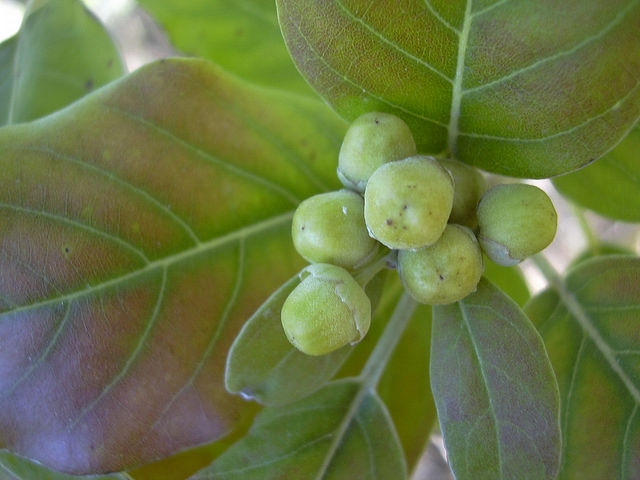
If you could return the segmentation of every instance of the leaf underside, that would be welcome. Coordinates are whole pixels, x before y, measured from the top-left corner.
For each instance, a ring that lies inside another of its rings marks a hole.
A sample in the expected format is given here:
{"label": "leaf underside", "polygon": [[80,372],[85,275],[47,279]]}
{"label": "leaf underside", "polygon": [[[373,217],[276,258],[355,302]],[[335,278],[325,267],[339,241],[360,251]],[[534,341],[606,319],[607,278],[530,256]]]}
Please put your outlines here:
{"label": "leaf underside", "polygon": [[559,465],[560,441],[558,392],[553,373],[542,342],[534,327],[514,302],[489,282],[482,279],[476,292],[456,304],[434,307],[431,355],[431,382],[441,428],[451,467],[458,480],[554,479]]}
{"label": "leaf underside", "polygon": [[620,140],[640,115],[640,0],[572,0],[568,1],[486,0],[336,0],[317,2],[310,0],[277,0],[279,18],[285,40],[298,69],[318,92],[344,117],[351,120],[364,112],[378,110],[397,114],[408,122],[422,151],[433,153],[445,151],[463,161],[489,171],[517,177],[540,178],[571,171],[601,156]]}
{"label": "leaf underside", "polygon": [[62,111],[34,123],[0,128],[0,394],[0,446],[63,471],[81,474],[120,470],[159,458],[186,447],[228,436],[253,408],[224,390],[223,377],[226,352],[242,324],[276,287],[302,267],[302,259],[291,253],[290,218],[299,200],[335,186],[335,161],[345,126],[305,99],[246,86],[204,61],[176,59],[151,64]]}
{"label": "leaf underside", "polygon": [[552,289],[547,290],[532,299],[526,306],[526,311],[542,335],[558,380],[562,407],[563,455],[559,479],[599,480],[606,478],[629,480],[640,478],[640,258],[628,256],[609,256],[587,260],[570,271],[565,281],[566,288],[572,304],[570,309],[565,298]]}

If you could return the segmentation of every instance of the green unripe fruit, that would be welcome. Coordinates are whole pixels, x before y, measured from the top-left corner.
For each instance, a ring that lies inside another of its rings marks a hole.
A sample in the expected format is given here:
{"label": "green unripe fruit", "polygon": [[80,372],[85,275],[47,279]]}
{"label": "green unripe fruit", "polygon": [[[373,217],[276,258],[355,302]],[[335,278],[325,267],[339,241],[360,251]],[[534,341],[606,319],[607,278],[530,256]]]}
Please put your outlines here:
{"label": "green unripe fruit", "polygon": [[369,233],[380,242],[392,249],[417,249],[434,243],[440,236],[444,230],[452,208],[454,192],[454,186],[450,174],[432,157],[419,155],[383,165],[370,177],[365,193],[364,216]]}
{"label": "green unripe fruit", "polygon": [[452,209],[449,222],[466,226],[472,229],[477,227],[476,207],[480,199],[486,190],[486,182],[482,174],[476,169],[466,164],[456,160],[448,159],[439,159],[441,165],[447,169],[451,175],[454,181],[454,197]]}
{"label": "green unripe fruit", "polygon": [[302,282],[294,289],[285,302],[281,311],[281,322],[286,335],[291,344],[304,353],[310,355],[324,355],[350,343],[357,343],[363,338],[369,329],[371,318],[371,306],[370,301],[363,289],[346,270],[336,266],[327,264],[314,264],[305,268],[301,274]]}
{"label": "green unripe fruit", "polygon": [[403,120],[393,115],[379,112],[371,112],[360,116],[351,124],[344,138],[339,155],[337,173],[340,180],[346,187],[359,192],[364,192],[368,179],[379,167],[385,163],[409,157],[416,154],[416,145],[410,130]]}
{"label": "green unripe fruit", "polygon": [[405,250],[400,251],[398,255],[398,269],[403,283],[406,289],[413,298],[419,302],[431,305],[447,304],[460,300],[475,291],[484,269],[481,249],[472,231],[466,227],[449,223],[438,241],[432,245],[423,249],[413,251]]}
{"label": "green unripe fruit", "polygon": [[526,184],[502,184],[494,187],[487,191],[478,204],[477,213],[479,228],[478,239],[487,256],[500,265],[508,266],[517,264],[527,257],[540,251],[550,244],[555,235],[557,226],[557,215],[551,200],[544,191],[534,186]]}
{"label": "green unripe fruit", "polygon": [[349,269],[355,268],[370,258],[377,248],[377,242],[369,236],[364,220],[364,201],[360,195],[347,189],[316,195],[307,199],[300,204],[294,215],[292,225],[292,237],[295,248],[307,261],[314,263],[329,263]]}

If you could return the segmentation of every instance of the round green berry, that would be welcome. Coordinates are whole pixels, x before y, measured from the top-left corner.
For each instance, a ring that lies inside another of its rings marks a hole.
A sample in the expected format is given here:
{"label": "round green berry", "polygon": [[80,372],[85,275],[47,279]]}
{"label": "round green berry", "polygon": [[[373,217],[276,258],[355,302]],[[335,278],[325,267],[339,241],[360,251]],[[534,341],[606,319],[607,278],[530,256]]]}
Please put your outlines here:
{"label": "round green berry", "polygon": [[369,236],[364,220],[364,201],[360,195],[347,189],[316,195],[307,199],[300,204],[294,215],[292,225],[292,236],[295,249],[308,261],[314,263],[329,263],[349,269],[356,268],[370,258],[377,248],[377,242]]}
{"label": "round green berry", "polygon": [[419,250],[403,250],[398,253],[398,268],[403,284],[411,296],[419,302],[431,305],[447,304],[460,300],[475,291],[484,269],[481,249],[472,231],[466,227],[449,223],[438,241],[432,245]]}
{"label": "round green berry", "polygon": [[500,184],[487,191],[478,204],[477,213],[479,228],[478,239],[487,256],[500,265],[508,266],[517,264],[527,257],[540,251],[550,244],[555,235],[557,226],[557,215],[551,200],[544,191],[534,186],[526,184]]}
{"label": "round green berry", "polygon": [[370,177],[365,193],[364,217],[370,234],[380,242],[392,249],[417,249],[434,243],[440,236],[444,230],[452,208],[454,187],[450,174],[434,158],[420,155],[383,165]]}
{"label": "round green berry", "polygon": [[344,138],[339,155],[337,174],[341,181],[346,187],[359,192],[364,192],[368,179],[380,166],[387,162],[403,159],[416,154],[416,145],[410,130],[403,120],[393,115],[379,112],[371,112],[360,116],[351,124]]}
{"label": "round green berry", "polygon": [[453,204],[449,220],[450,223],[461,224],[474,230],[477,226],[476,208],[479,201],[486,189],[486,182],[483,176],[477,169],[459,161],[451,159],[439,159],[441,165],[447,169],[451,175],[454,181],[454,195]]}
{"label": "round green berry", "polygon": [[371,306],[370,301],[363,289],[345,269],[327,264],[315,264],[307,267],[301,274],[302,281],[292,292],[286,300],[281,311],[281,322],[288,340],[299,350],[309,355],[324,355],[350,343],[357,343],[363,338],[369,329],[371,318]]}

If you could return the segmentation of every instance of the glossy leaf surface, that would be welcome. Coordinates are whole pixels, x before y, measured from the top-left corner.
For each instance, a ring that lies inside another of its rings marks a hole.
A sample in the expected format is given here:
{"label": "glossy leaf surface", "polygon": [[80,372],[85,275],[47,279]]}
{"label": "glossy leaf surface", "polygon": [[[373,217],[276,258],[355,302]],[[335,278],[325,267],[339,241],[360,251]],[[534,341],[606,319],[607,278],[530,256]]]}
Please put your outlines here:
{"label": "glossy leaf surface", "polygon": [[362,0],[277,0],[280,22],[287,45],[298,68],[317,91],[346,118],[352,120],[366,111],[389,111],[407,120],[421,150],[435,153],[447,150],[454,157],[492,172],[521,177],[545,177],[573,170],[606,153],[632,126],[640,112],[640,2],[633,0],[510,1],[504,0],[388,0],[373,2]]}
{"label": "glossy leaf surface", "polygon": [[558,380],[562,407],[563,455],[559,479],[599,480],[605,478],[628,480],[640,478],[640,258],[629,256],[609,256],[588,260],[569,271],[562,292],[554,289],[547,290],[533,298],[527,305],[525,310],[542,335]]}
{"label": "glossy leaf surface", "polygon": [[20,32],[0,45],[0,125],[29,121],[58,110],[95,89],[121,76],[124,68],[118,52],[108,33],[96,18],[87,10],[79,0],[41,0],[31,2],[25,14]]}
{"label": "glossy leaf surface", "polygon": [[614,219],[631,222],[640,222],[640,123],[612,151],[592,164],[576,172],[552,179],[554,186],[564,195],[584,207]]}
{"label": "glossy leaf surface", "polygon": [[240,397],[227,394],[222,378],[227,351],[243,323],[274,289],[302,267],[302,260],[291,252],[290,221],[297,202],[335,183],[335,164],[344,126],[317,108],[316,102],[247,86],[201,60],[171,60],[152,64],[71,106],[63,112],[26,125],[10,126],[0,131],[0,445],[60,470],[81,473],[118,470],[165,456],[181,448],[229,436],[250,409]]}
{"label": "glossy leaf surface", "polygon": [[516,304],[484,278],[479,284],[477,292],[454,304],[434,308],[431,359],[431,383],[441,428],[451,467],[458,480],[553,479],[557,473],[560,457],[559,403],[557,385],[541,339],[533,326]]}
{"label": "glossy leaf surface", "polygon": [[406,477],[406,468],[399,443],[389,416],[383,404],[374,392],[362,390],[359,382],[351,380],[342,380],[330,384],[305,399],[290,405],[266,408],[257,417],[248,435],[232,447],[209,467],[194,476],[192,480],[242,478],[247,480],[260,479],[350,479],[401,480]]}
{"label": "glossy leaf surface", "polygon": [[327,355],[309,356],[299,351],[289,343],[282,327],[280,314],[282,306],[293,289],[300,284],[300,276],[296,275],[281,286],[256,312],[245,324],[232,346],[228,357],[225,378],[225,383],[228,390],[267,405],[276,405],[290,403],[304,397],[321,387],[333,377],[351,351],[351,346],[344,347]]}
{"label": "glossy leaf surface", "polygon": [[213,61],[227,70],[254,83],[278,88],[289,91],[316,96],[296,69],[287,51],[279,28],[274,0],[243,0],[239,1],[219,0],[140,0],[140,4],[164,27],[173,45],[186,54],[203,57]]}

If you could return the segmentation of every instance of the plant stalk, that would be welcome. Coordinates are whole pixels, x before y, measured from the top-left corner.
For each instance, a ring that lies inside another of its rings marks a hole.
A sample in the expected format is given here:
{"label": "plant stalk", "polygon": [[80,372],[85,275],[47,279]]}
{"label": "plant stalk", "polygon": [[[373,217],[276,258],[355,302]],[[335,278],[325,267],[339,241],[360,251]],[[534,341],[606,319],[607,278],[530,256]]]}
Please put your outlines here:
{"label": "plant stalk", "polygon": [[407,292],[403,292],[385,329],[359,376],[363,385],[363,390],[371,389],[376,387],[385,368],[394,350],[405,330],[407,325],[417,306],[417,302],[411,298]]}

